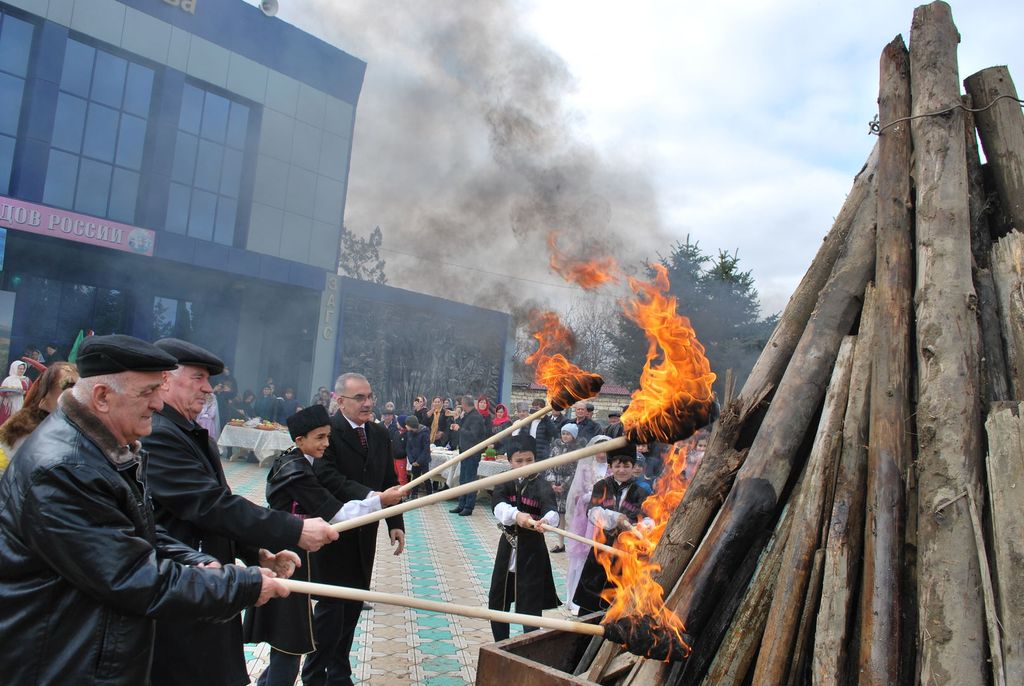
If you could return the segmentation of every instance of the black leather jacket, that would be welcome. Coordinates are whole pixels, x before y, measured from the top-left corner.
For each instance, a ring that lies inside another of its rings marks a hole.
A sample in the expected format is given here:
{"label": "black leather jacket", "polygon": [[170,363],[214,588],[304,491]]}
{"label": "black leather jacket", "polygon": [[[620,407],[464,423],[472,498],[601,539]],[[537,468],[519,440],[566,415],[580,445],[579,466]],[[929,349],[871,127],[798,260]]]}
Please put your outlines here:
{"label": "black leather jacket", "polygon": [[116,445],[112,435],[86,410],[65,393],[59,410],[45,420],[27,440],[0,481],[0,646],[0,675],[6,684],[149,684],[155,619],[190,617],[226,621],[257,600],[262,583],[258,569],[229,566],[217,571],[188,566],[213,559],[179,543],[155,527],[145,477],[147,456],[144,451],[131,452]]}

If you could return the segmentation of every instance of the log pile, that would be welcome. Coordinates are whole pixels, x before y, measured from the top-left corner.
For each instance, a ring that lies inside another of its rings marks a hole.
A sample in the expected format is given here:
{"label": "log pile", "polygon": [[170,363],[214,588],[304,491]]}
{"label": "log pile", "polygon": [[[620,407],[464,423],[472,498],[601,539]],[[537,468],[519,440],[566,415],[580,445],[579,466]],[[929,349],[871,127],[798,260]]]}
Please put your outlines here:
{"label": "log pile", "polygon": [[[688,660],[672,664],[622,658],[618,646],[597,638],[575,672],[593,682],[612,684],[984,684],[1024,684],[1024,232],[1024,115],[1007,69],[993,66],[969,77],[961,94],[956,52],[959,39],[948,4],[936,2],[915,9],[908,49],[899,35],[881,51],[878,142],[744,387],[726,403],[710,437],[705,457],[654,553],[668,605],[682,618],[695,643]],[[979,137],[988,164],[982,166],[976,141]]]}

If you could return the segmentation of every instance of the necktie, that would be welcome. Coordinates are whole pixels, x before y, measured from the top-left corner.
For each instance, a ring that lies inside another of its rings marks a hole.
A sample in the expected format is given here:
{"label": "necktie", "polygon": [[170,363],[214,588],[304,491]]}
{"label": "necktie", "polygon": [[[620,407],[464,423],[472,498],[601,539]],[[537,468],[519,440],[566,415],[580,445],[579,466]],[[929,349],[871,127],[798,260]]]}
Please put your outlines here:
{"label": "necktie", "polygon": [[359,426],[355,428],[359,437],[360,443],[363,449],[367,449],[368,445],[367,438],[364,426]]}

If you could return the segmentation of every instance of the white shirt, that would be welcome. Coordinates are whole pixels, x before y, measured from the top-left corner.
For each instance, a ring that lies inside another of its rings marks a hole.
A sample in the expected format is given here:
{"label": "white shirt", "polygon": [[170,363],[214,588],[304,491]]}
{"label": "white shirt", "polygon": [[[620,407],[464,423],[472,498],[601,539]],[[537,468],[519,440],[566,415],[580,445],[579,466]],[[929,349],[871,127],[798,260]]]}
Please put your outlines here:
{"label": "white shirt", "polygon": [[[497,504],[494,509],[494,513],[499,523],[505,526],[513,526],[516,522],[516,517],[520,510],[509,503],[502,502]],[[540,520],[551,526],[557,526],[560,517],[556,511],[548,511]],[[508,572],[516,572],[517,550],[513,548],[510,556]]]}
{"label": "white shirt", "polygon": [[[353,500],[345,503],[342,507],[328,522],[332,524],[381,510],[381,503],[379,493],[372,493],[362,500]],[[308,455],[304,454],[305,459],[312,465],[315,458]]]}

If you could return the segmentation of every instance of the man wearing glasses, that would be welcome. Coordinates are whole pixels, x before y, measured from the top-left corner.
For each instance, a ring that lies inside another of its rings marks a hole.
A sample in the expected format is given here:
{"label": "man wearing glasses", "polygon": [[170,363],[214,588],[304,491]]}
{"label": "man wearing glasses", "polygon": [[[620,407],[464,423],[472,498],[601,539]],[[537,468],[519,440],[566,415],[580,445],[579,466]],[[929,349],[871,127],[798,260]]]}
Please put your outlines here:
{"label": "man wearing glasses", "polygon": [[[340,410],[332,417],[330,442],[322,458],[314,462],[314,470],[320,483],[342,502],[364,499],[373,492],[381,492],[383,508],[396,504],[402,497],[385,498],[383,494],[388,488],[398,485],[392,454],[391,436],[387,428],[372,421],[375,399],[369,381],[361,374],[347,373],[339,376],[334,387]],[[361,602],[323,598],[318,601],[314,610],[314,634],[317,650],[306,656],[302,672],[302,681],[305,686],[348,685],[353,683],[349,655],[362,606]],[[340,534],[338,541],[324,548],[314,556],[312,567],[314,581],[369,590],[379,523],[375,522]],[[404,527],[401,515],[386,520],[395,556],[404,550]]]}

